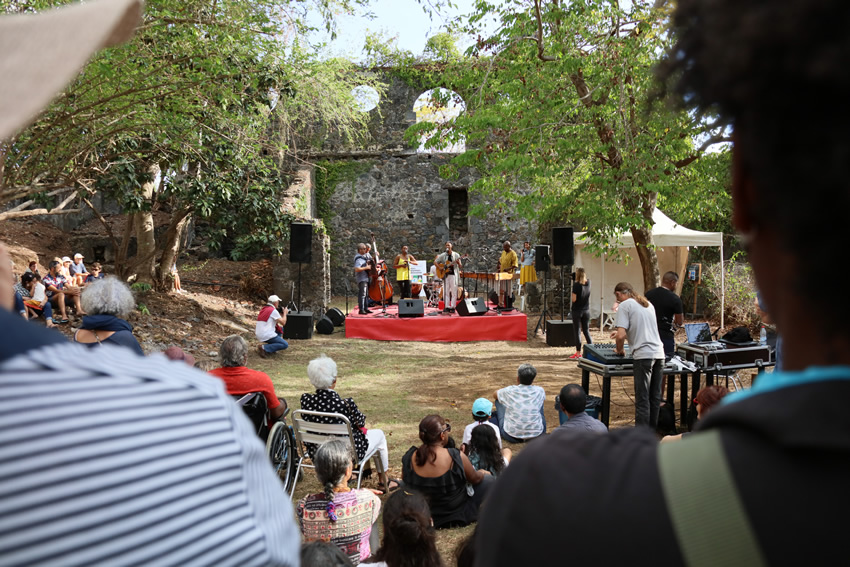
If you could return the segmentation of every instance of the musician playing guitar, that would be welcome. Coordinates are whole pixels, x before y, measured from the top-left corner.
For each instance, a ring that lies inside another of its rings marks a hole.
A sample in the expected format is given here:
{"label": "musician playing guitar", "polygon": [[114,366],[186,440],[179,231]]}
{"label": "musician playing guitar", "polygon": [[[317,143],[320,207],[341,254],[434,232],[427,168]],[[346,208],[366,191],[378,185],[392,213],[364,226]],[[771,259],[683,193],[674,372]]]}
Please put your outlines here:
{"label": "musician playing guitar", "polygon": [[[496,268],[497,272],[514,274],[519,265],[518,258],[516,252],[512,250],[510,241],[503,242],[503,250]],[[500,295],[504,297],[504,307],[507,309],[513,309],[513,278],[510,279],[500,280]]]}
{"label": "musician playing guitar", "polygon": [[396,270],[396,279],[400,287],[400,298],[403,299],[411,297],[411,286],[409,265],[419,265],[415,258],[409,254],[409,248],[406,245],[402,247],[401,253],[396,256],[392,265]]}
{"label": "musician playing guitar", "polygon": [[455,311],[457,295],[458,278],[462,269],[461,257],[458,253],[453,251],[451,242],[446,242],[446,250],[436,258],[435,263],[437,267],[437,277],[444,279],[444,292],[445,306],[444,311],[450,313]]}

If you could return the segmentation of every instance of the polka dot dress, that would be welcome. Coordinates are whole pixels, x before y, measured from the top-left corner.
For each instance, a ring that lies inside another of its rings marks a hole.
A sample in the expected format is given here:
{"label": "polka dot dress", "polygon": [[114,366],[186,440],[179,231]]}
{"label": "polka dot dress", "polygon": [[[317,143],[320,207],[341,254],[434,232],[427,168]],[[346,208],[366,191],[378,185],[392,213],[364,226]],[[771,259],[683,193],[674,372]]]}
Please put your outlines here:
{"label": "polka dot dress", "polygon": [[[360,412],[352,398],[342,399],[336,391],[331,389],[320,389],[314,394],[305,393],[301,397],[301,409],[305,410],[332,413],[339,413],[345,416],[351,422],[358,462],[365,457],[368,446],[368,440],[361,429],[365,424],[366,417]],[[305,421],[317,423],[333,424],[342,423],[338,418],[304,416]],[[316,448],[315,444],[305,444],[311,459]]]}

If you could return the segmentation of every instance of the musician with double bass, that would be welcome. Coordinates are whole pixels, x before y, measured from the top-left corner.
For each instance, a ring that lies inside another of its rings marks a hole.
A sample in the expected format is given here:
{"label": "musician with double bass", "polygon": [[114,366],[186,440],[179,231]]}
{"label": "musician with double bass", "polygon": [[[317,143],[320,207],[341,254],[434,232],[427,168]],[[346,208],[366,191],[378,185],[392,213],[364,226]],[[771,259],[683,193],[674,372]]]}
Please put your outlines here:
{"label": "musician with double bass", "polygon": [[357,246],[357,254],[354,258],[354,269],[357,285],[358,283],[358,300],[359,314],[362,315],[372,313],[368,308],[368,301],[367,297],[368,291],[370,266],[366,243],[359,243]]}
{"label": "musician with double bass", "polygon": [[415,258],[409,254],[409,249],[406,245],[402,247],[401,253],[396,256],[392,265],[396,270],[396,279],[400,288],[400,298],[405,299],[411,297],[410,265],[419,265]]}
{"label": "musician with double bass", "polygon": [[444,283],[443,285],[444,305],[444,311],[450,313],[455,311],[457,299],[458,278],[462,269],[462,264],[460,254],[454,252],[452,243],[446,241],[446,250],[436,258],[435,263],[438,268],[438,276],[442,270]]}

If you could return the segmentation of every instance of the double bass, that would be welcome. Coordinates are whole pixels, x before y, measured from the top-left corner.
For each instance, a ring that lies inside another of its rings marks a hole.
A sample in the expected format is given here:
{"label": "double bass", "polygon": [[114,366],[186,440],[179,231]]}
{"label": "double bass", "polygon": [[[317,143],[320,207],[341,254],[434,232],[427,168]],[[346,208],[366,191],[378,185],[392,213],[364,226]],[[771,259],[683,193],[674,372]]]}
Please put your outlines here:
{"label": "double bass", "polygon": [[374,233],[371,233],[371,243],[374,256],[369,262],[370,268],[369,273],[370,279],[368,287],[368,296],[374,301],[384,303],[391,300],[393,296],[393,289],[387,276],[387,266],[385,261],[380,260],[378,250],[376,246]]}

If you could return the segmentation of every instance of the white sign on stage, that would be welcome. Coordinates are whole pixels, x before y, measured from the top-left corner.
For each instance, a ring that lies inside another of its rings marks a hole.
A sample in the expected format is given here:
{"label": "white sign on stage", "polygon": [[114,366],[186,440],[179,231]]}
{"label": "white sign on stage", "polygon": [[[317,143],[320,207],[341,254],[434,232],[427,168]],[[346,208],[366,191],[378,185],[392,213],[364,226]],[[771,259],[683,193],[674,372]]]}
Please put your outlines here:
{"label": "white sign on stage", "polygon": [[419,260],[417,264],[410,264],[409,267],[410,279],[411,283],[416,284],[422,284],[426,283],[425,275],[427,271],[427,261]]}

